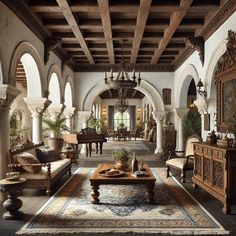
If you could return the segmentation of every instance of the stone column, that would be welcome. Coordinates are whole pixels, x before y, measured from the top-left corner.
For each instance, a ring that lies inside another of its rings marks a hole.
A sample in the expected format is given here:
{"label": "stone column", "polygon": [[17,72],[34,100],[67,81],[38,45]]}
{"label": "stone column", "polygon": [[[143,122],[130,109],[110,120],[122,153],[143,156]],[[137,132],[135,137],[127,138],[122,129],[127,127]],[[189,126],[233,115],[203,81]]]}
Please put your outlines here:
{"label": "stone column", "polygon": [[163,151],[163,126],[162,128],[163,121],[166,116],[168,112],[164,111],[153,111],[152,114],[153,114],[153,118],[154,118],[157,124],[156,133],[157,131],[156,138],[156,145],[155,154],[160,153],[164,152]]}
{"label": "stone column", "polygon": [[[87,126],[87,122],[91,114],[91,112],[89,111],[78,111],[78,123],[81,123],[82,124],[82,128],[86,128]],[[86,144],[82,144],[81,150],[81,154],[86,154]]]}
{"label": "stone column", "polygon": [[66,118],[67,118],[66,123],[66,125],[69,129],[70,134],[72,132],[74,127],[73,126],[73,117],[75,109],[75,107],[67,107],[63,110],[65,111],[63,112]]}
{"label": "stone column", "polygon": [[9,114],[10,106],[15,98],[20,94],[20,91],[18,90],[14,87],[10,85],[0,85],[0,179],[2,179],[6,177],[6,173],[8,170],[8,152],[10,148],[10,127]]}
{"label": "stone column", "polygon": [[198,112],[200,113],[201,117],[201,136],[203,137],[200,137],[204,140],[206,139],[208,131],[207,133],[204,129],[204,114],[208,113],[208,107],[207,102],[208,102],[207,100],[203,98],[200,98],[194,101],[194,105],[198,108]]}
{"label": "stone column", "polygon": [[51,103],[51,101],[46,98],[29,98],[27,97],[23,99],[26,103],[31,113],[32,119],[32,142],[36,144],[41,143],[42,141],[42,116],[45,111],[47,108]]}
{"label": "stone column", "polygon": [[183,133],[183,123],[182,125],[183,119],[186,115],[187,116],[189,109],[187,108],[176,108],[175,111],[177,118],[177,145],[176,150],[178,151],[182,151],[186,148],[184,146]]}

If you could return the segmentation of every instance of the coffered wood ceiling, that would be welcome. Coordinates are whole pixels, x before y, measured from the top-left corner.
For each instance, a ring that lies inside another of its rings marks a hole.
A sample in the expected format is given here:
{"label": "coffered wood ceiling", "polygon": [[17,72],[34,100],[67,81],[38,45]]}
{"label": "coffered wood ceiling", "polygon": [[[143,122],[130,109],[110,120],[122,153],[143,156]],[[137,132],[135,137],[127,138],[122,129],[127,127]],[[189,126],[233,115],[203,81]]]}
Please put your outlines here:
{"label": "coffered wood ceiling", "polygon": [[8,7],[12,9],[23,22],[44,42],[45,48],[45,63],[47,62],[50,51],[53,50],[62,60],[64,64],[68,64],[74,71],[109,71],[112,67],[114,71],[119,70],[122,56],[120,40],[126,40],[124,47],[124,59],[127,70],[135,69],[141,71],[173,71],[195,50],[188,47],[185,42],[186,37],[199,36],[206,40],[235,10],[235,0],[118,0],[24,0],[2,0]]}

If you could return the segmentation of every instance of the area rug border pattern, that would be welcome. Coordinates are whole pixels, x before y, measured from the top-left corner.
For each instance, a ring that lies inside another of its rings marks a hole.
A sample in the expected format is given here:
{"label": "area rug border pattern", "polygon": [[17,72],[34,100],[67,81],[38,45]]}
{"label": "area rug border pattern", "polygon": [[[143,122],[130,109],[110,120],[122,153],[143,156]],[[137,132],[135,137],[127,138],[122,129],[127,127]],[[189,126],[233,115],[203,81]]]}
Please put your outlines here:
{"label": "area rug border pattern", "polygon": [[[108,228],[110,229],[93,228],[91,232],[91,228],[81,228],[80,230],[73,228],[60,228],[60,231],[55,231],[56,228],[45,228],[47,229],[39,228],[40,229],[35,228],[31,229],[27,228],[39,215],[57,196],[62,189],[74,178],[76,173],[81,169],[92,169],[90,168],[83,168],[79,167],[75,172],[59,189],[36,213],[36,215],[29,220],[21,229],[16,232],[16,234],[21,235],[37,234],[38,235],[43,234],[41,235],[50,234],[57,235],[64,234],[75,234],[79,235],[90,234],[94,232],[98,233],[120,233],[131,234],[135,233],[142,234],[155,234],[160,235],[158,234],[165,235],[165,234],[172,235],[210,235],[208,234],[215,235],[219,234],[221,235],[230,233],[229,231],[225,230],[223,226],[216,220],[214,216],[213,216],[193,197],[189,191],[184,188],[175,177],[171,175],[171,177],[193,201],[197,203],[198,205],[204,212],[219,228],[215,229],[211,228],[197,228],[199,229],[193,228],[171,228],[167,229],[161,228],[160,230],[152,229],[138,229],[132,228],[132,231],[130,228],[114,229]],[[151,168],[152,171],[157,168]],[[82,181],[79,183],[81,184],[84,182]]]}

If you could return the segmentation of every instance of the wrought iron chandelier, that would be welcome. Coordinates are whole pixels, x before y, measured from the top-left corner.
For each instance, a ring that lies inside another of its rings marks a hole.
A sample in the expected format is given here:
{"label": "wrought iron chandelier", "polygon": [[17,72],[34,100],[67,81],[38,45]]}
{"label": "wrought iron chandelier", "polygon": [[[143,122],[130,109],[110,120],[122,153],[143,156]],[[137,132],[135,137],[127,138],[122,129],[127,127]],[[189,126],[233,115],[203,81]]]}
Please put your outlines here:
{"label": "wrought iron chandelier", "polygon": [[141,81],[140,72],[138,72],[138,77],[136,77],[136,73],[134,69],[133,72],[133,74],[131,78],[130,78],[128,73],[125,69],[124,54],[124,42],[123,40],[121,41],[122,47],[122,57],[121,68],[118,73],[116,77],[113,76],[113,72],[111,68],[111,73],[109,77],[110,81],[108,82],[107,72],[105,72],[105,79],[104,77],[105,84],[107,84],[111,82],[113,84],[114,88],[118,89],[133,88],[140,84]]}
{"label": "wrought iron chandelier", "polygon": [[129,106],[128,102],[123,95],[122,90],[122,88],[119,92],[119,97],[117,102],[115,106],[115,109],[121,113],[123,113],[127,110]]}

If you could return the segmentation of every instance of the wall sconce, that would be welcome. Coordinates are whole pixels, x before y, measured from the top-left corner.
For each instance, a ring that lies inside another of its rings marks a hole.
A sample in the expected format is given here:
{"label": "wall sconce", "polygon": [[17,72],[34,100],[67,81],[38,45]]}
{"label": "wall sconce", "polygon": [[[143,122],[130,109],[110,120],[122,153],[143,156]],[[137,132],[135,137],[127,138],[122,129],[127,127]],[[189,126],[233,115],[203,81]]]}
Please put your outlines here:
{"label": "wall sconce", "polygon": [[107,108],[103,107],[102,112],[103,115],[106,115],[106,109]]}
{"label": "wall sconce", "polygon": [[138,108],[138,112],[140,113],[141,112],[141,108],[139,106]]}
{"label": "wall sconce", "polygon": [[207,94],[206,90],[204,90],[204,85],[202,81],[200,80],[202,79],[200,79],[197,84],[196,87],[197,92],[201,97],[206,98]]}

